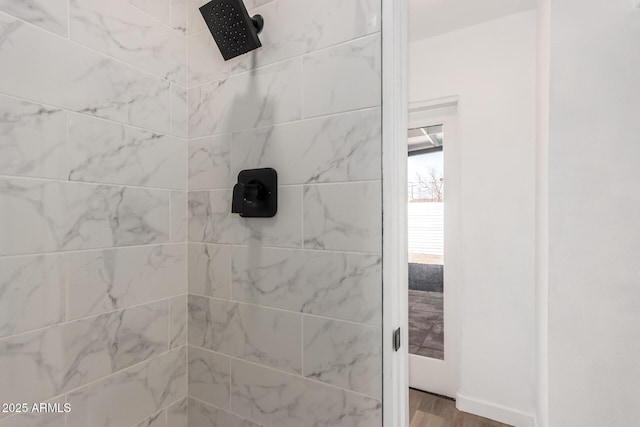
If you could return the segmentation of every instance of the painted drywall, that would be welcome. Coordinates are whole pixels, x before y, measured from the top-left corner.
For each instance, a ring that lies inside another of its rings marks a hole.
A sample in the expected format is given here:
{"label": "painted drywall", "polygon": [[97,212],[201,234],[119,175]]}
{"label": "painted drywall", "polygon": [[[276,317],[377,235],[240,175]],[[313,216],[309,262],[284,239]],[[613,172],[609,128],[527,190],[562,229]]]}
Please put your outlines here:
{"label": "painted drywall", "polygon": [[535,231],[536,45],[536,12],[528,11],[450,33],[412,43],[410,49],[410,100],[414,102],[457,96],[461,179],[461,211],[459,260],[461,267],[458,289],[460,305],[458,309],[460,328],[459,400],[466,402],[466,408],[516,425],[532,425],[535,406],[535,291],[534,277]]}
{"label": "painted drywall", "polygon": [[[190,1],[188,89],[189,119],[189,425],[256,425],[290,427],[318,425],[380,426],[382,421],[382,327],[381,102],[381,71],[380,0],[274,0],[246,2],[251,14],[260,13],[265,19],[261,49],[225,63],[196,9],[203,1]],[[232,188],[241,169],[275,167],[279,181],[279,207],[275,218],[242,218],[230,212]]]}
{"label": "painted drywall", "polygon": [[186,34],[181,30],[179,5],[186,11],[186,0],[172,2],[177,13],[170,13],[170,2],[142,10],[143,1],[52,0],[0,1],[0,196],[0,402],[33,404],[38,402],[69,403],[73,412],[18,415],[0,411],[0,427],[35,425],[57,427],[160,425],[166,418],[174,427],[186,422],[187,366],[186,351],[187,265],[186,225],[187,173],[186,114]]}
{"label": "painted drywall", "polygon": [[640,147],[637,140],[640,133],[640,72],[640,11],[632,8],[629,0],[566,0],[551,3],[551,34],[549,175],[549,425],[566,427],[625,426],[637,425],[640,414],[637,396],[640,379],[640,270],[638,260],[640,252],[640,201],[638,194]]}

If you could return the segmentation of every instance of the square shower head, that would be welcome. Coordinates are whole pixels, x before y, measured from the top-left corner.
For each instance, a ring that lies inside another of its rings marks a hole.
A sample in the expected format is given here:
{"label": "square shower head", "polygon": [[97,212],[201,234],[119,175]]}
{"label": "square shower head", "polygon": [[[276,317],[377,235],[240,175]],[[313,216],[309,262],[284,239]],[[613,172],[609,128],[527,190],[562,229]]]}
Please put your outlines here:
{"label": "square shower head", "polygon": [[258,37],[258,34],[262,28],[262,16],[256,15],[255,19],[250,17],[242,0],[213,0],[208,3],[200,7],[200,11],[225,60],[228,60],[258,48],[262,46]]}

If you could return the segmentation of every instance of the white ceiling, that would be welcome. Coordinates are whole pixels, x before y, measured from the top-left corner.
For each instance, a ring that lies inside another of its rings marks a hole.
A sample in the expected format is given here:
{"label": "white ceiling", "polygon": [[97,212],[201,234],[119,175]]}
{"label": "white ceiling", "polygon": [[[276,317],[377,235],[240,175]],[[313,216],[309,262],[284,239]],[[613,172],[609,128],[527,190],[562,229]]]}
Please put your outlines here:
{"label": "white ceiling", "polygon": [[409,40],[413,41],[430,37],[495,19],[515,13],[535,8],[537,0],[409,0]]}

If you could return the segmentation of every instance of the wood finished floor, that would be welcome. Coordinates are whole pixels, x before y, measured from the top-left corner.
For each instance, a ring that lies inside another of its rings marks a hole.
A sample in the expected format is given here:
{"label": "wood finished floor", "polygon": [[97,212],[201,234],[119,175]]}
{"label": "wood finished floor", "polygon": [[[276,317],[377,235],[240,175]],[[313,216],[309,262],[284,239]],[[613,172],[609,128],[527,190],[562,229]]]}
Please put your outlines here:
{"label": "wood finished floor", "polygon": [[512,427],[510,426],[484,418],[458,411],[453,400],[412,389],[410,389],[409,398],[410,420],[410,427]]}

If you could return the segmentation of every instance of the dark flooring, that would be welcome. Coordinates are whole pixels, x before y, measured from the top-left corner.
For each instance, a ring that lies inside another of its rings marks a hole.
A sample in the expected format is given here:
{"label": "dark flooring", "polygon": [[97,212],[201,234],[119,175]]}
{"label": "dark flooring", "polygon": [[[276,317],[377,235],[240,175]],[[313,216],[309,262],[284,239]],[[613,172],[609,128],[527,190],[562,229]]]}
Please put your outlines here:
{"label": "dark flooring", "polygon": [[510,427],[508,425],[459,411],[455,408],[455,401],[435,395],[412,389],[410,389],[409,395],[410,427]]}
{"label": "dark flooring", "polygon": [[417,290],[437,292],[443,292],[444,266],[436,264],[409,263],[408,268],[409,290]]}
{"label": "dark flooring", "polygon": [[444,334],[443,303],[443,294],[439,292],[433,292],[414,290],[409,290],[409,353],[439,359],[444,361]]}

